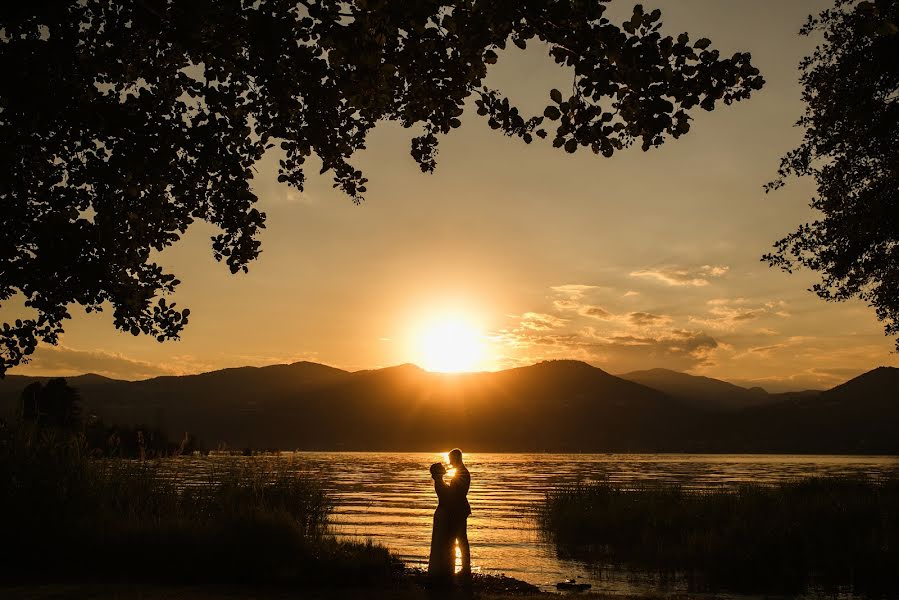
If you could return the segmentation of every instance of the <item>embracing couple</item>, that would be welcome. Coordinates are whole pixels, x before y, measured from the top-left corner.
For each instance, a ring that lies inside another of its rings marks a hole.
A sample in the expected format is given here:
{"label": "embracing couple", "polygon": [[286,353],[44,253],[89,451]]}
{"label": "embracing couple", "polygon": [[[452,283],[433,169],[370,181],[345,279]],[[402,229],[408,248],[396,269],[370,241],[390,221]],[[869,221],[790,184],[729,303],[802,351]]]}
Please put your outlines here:
{"label": "embracing couple", "polygon": [[472,513],[467,498],[471,480],[470,473],[463,463],[461,450],[455,449],[449,453],[449,461],[455,472],[450,482],[445,482],[446,469],[442,463],[432,463],[430,470],[438,500],[438,506],[434,515],[428,572],[430,576],[437,578],[450,578],[455,572],[455,543],[459,544],[462,565],[460,575],[466,577],[471,576],[470,551],[467,536],[467,518]]}

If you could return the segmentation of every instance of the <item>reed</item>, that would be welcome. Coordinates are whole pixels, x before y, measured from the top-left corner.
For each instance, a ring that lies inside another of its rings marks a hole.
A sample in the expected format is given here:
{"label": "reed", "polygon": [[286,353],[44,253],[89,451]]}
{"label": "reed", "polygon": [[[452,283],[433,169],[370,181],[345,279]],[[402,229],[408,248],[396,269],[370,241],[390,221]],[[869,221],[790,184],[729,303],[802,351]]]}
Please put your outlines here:
{"label": "reed", "polygon": [[682,578],[695,590],[720,590],[765,592],[844,591],[879,593],[892,589],[899,566],[899,480],[873,481],[856,479],[830,478],[795,481],[771,486],[755,485],[699,490],[663,485],[621,486],[607,482],[586,483],[551,490],[536,513],[539,526],[561,555],[615,568],[624,568],[657,574],[668,580]]}
{"label": "reed", "polygon": [[263,466],[212,464],[207,480],[197,485],[184,485],[157,461],[96,460],[89,457],[79,437],[58,432],[21,429],[0,440],[0,512],[0,576],[5,580],[120,579],[130,581],[244,582],[257,583],[313,582],[355,584],[391,579],[398,564],[384,548],[370,544],[337,540],[329,532],[328,523],[334,504],[321,481],[299,472],[290,464],[273,462]]}

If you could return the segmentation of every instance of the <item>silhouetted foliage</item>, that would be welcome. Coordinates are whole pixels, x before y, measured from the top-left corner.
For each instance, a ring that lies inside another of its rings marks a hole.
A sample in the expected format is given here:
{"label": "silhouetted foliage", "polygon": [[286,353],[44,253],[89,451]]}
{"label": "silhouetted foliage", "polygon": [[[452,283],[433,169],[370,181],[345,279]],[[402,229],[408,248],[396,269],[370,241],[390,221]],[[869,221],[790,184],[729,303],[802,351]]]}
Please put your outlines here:
{"label": "silhouetted foliage", "polygon": [[53,378],[44,383],[40,381],[29,383],[21,392],[19,402],[19,416],[23,424],[33,429],[38,436],[45,429],[52,429],[62,436],[70,436],[75,443],[83,444],[85,450],[94,456],[140,459],[170,457],[188,454],[200,449],[195,437],[186,431],[180,440],[172,440],[159,428],[142,425],[108,425],[101,419],[92,414],[82,421],[81,395],[78,389],[69,385],[64,378]]}
{"label": "silhouetted foliage", "polygon": [[[415,130],[411,153],[424,172],[435,169],[438,137],[460,126],[465,100],[471,96],[490,127],[529,143],[537,136],[570,153],[583,146],[607,157],[637,141],[645,150],[688,132],[691,107],[706,109],[747,98],[764,83],[747,52],[723,58],[707,38],[662,36],[660,11],[635,6],[631,18],[617,26],[604,17],[604,0],[501,0],[477,3],[459,0],[420,0],[415,2],[295,0],[138,0],[128,2],[80,1],[0,3],[0,170],[4,225],[0,230],[0,302],[22,293],[36,317],[5,324],[0,335],[0,374],[27,359],[39,341],[56,344],[71,303],[98,312],[109,301],[119,330],[177,339],[190,314],[158,297],[172,292],[179,282],[153,261],[152,253],[175,243],[194,220],[205,220],[222,230],[212,238],[213,255],[237,273],[260,253],[257,235],[266,221],[249,186],[254,164],[269,147],[281,145],[279,181],[303,189],[306,161],[314,154],[339,188],[358,203],[366,192],[367,178],[348,161],[378,121],[391,120]],[[544,114],[526,117],[500,92],[482,85],[488,69],[509,41],[522,49],[534,41],[544,42],[555,63],[573,69],[571,92],[551,90]]]}
{"label": "silhouetted foliage", "polygon": [[202,450],[195,437],[186,431],[180,440],[170,439],[162,429],[140,425],[134,426],[108,425],[100,419],[94,418],[84,427],[84,441],[92,456],[113,458],[148,459],[188,455]]}
{"label": "silhouetted foliage", "polygon": [[57,427],[70,430],[74,430],[80,427],[81,421],[80,395],[77,389],[69,386],[64,378],[53,378],[45,383],[37,382],[31,383],[21,393],[21,417],[23,421],[44,427]]}
{"label": "silhouetted foliage", "polygon": [[83,437],[56,429],[39,431],[30,426],[0,436],[0,525],[4,541],[0,546],[0,579],[5,581],[101,580],[270,583],[325,583],[329,585],[356,585],[389,581],[395,570],[395,560],[384,547],[338,540],[327,534],[334,501],[321,480],[298,471],[295,465],[285,461],[248,465],[207,462],[206,477],[197,485],[182,485],[160,461],[92,461]]}
{"label": "silhouetted foliage", "polygon": [[538,522],[561,556],[613,567],[622,566],[647,571],[667,578],[685,578],[692,589],[755,592],[851,592],[863,597],[887,597],[894,588],[899,559],[899,549],[894,542],[899,534],[899,481],[892,479],[880,481],[846,478],[826,478],[787,482],[772,486],[744,485],[731,489],[690,490],[668,485],[628,486],[602,481],[551,490],[537,510]]}
{"label": "silhouetted foliage", "polygon": [[805,113],[797,124],[805,129],[804,141],[782,159],[777,179],[766,186],[767,191],[781,187],[788,176],[813,176],[818,187],[810,206],[822,215],[820,219],[805,224],[775,244],[775,251],[762,259],[789,272],[797,265],[820,272],[822,280],[811,288],[824,300],[841,301],[857,297],[869,303],[885,326],[886,335],[899,335],[899,2],[889,0],[862,1],[838,0],[833,8],[811,18],[801,31],[802,35],[824,34],[824,42],[801,63]]}

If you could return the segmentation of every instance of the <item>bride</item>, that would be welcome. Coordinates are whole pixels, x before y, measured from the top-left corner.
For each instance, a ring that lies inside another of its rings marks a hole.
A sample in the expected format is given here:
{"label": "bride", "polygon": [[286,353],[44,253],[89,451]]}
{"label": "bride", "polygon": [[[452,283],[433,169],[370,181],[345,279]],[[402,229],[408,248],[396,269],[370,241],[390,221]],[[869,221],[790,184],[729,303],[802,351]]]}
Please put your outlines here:
{"label": "bride", "polygon": [[442,463],[435,463],[430,466],[430,470],[438,500],[438,505],[434,513],[428,572],[430,576],[440,578],[448,578],[453,575],[455,568],[455,557],[450,506],[450,487],[443,481],[447,470]]}

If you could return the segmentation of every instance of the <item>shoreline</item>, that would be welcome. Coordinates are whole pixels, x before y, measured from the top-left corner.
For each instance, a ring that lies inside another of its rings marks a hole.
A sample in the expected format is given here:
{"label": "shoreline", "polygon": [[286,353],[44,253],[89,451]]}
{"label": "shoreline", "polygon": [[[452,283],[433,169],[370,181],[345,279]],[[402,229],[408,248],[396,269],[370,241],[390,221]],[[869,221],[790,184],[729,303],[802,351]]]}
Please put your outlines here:
{"label": "shoreline", "polygon": [[[457,583],[452,587],[431,588],[428,584],[426,572],[418,569],[407,569],[390,584],[366,586],[279,584],[257,585],[212,583],[190,584],[147,582],[98,581],[70,582],[23,582],[14,584],[0,583],[0,597],[11,600],[42,599],[75,600],[101,599],[172,600],[240,600],[244,599],[267,600],[293,600],[297,598],[324,600],[347,598],[363,598],[375,600],[405,600],[465,598],[481,598],[485,600],[548,598],[559,595],[542,591],[534,585],[511,577],[475,574],[470,585]],[[580,597],[599,597],[581,594]]]}

